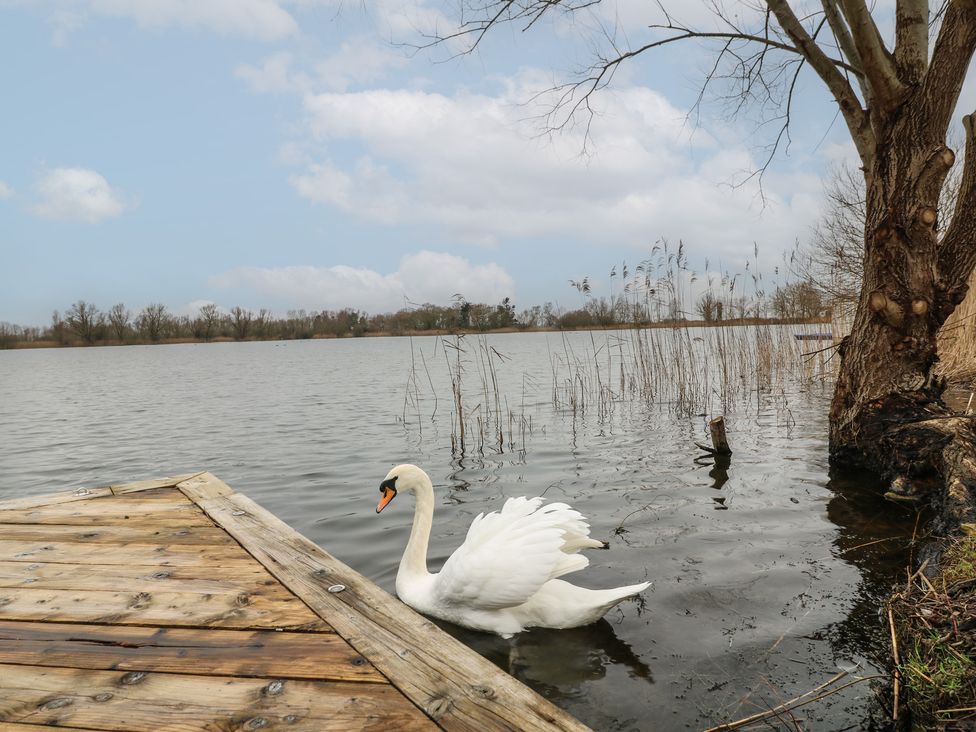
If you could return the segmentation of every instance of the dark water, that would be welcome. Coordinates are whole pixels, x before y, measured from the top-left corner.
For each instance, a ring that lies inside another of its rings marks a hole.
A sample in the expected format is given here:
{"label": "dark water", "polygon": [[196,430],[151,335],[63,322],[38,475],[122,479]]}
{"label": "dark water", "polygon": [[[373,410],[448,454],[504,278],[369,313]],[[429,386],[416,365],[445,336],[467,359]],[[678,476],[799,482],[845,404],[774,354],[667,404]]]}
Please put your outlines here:
{"label": "dark water", "polygon": [[[887,646],[878,614],[885,592],[905,565],[904,547],[913,530],[914,514],[876,500],[866,476],[830,475],[825,442],[829,384],[782,381],[761,390],[742,388],[740,404],[726,410],[734,456],[725,470],[700,456],[692,441],[705,439],[704,416],[680,416],[673,402],[618,399],[609,410],[553,408],[553,353],[568,345],[561,334],[514,334],[488,337],[470,348],[494,348],[498,397],[477,358],[462,364],[469,455],[453,455],[449,360],[458,354],[436,338],[378,339],[0,352],[0,498],[208,469],[390,591],[413,514],[408,500],[376,516],[377,485],[394,463],[412,461],[428,470],[440,495],[431,545],[432,569],[450,554],[477,513],[499,507],[506,495],[540,495],[569,502],[590,518],[594,535],[610,540],[610,550],[590,552],[591,567],[569,579],[593,588],[653,580],[640,601],[626,603],[593,627],[567,631],[532,631],[507,640],[450,627],[465,642],[598,730],[697,729],[744,716],[808,691],[843,669],[855,669],[847,680],[878,673]],[[838,730],[868,727],[878,712],[874,682],[866,681],[793,713],[803,728]],[[470,451],[472,425],[489,412],[488,401],[505,414],[505,450]],[[580,352],[594,344],[587,335],[567,336]],[[707,395],[706,411],[717,413],[719,396]],[[787,717],[770,721],[774,728],[795,728]]]}

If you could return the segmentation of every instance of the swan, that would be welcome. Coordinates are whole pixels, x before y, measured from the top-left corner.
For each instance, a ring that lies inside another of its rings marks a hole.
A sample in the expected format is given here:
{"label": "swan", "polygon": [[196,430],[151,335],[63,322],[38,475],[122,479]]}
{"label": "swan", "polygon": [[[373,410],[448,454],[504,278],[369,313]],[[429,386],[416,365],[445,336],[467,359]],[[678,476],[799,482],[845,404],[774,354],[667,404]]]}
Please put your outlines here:
{"label": "swan", "polygon": [[396,577],[396,592],[402,601],[419,612],[472,629],[493,632],[506,638],[531,627],[564,629],[594,623],[618,603],[647,589],[649,582],[603,590],[584,589],[557,578],[588,566],[589,560],[578,552],[582,549],[604,547],[603,543],[589,537],[589,526],[582,515],[563,502],[543,505],[543,498],[509,498],[500,511],[476,516],[463,542],[446,561],[439,573],[428,573],[426,558],[435,500],[432,482],[426,472],[414,465],[404,464],[392,468],[380,485],[382,497],[375,510],[378,514],[400,493],[414,493],[417,502],[412,528]]}

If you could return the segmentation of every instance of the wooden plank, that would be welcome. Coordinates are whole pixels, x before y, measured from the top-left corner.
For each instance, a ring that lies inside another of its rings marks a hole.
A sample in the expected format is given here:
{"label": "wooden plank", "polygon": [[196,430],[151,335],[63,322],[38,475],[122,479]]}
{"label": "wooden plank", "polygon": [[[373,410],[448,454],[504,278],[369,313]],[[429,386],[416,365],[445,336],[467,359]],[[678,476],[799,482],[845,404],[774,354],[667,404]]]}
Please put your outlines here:
{"label": "wooden plank", "polygon": [[101,525],[97,524],[86,526],[50,524],[5,524],[0,529],[0,540],[11,541],[57,542],[63,541],[85,543],[128,544],[132,543],[174,545],[225,545],[239,546],[236,541],[220,528],[215,526],[171,527],[157,527],[142,525]]}
{"label": "wooden plank", "polygon": [[41,506],[35,508],[0,510],[0,524],[51,524],[74,525],[116,524],[141,524],[154,527],[208,526],[212,523],[191,503],[177,500],[167,501],[161,499],[145,501],[135,496],[123,497],[110,496],[94,498],[90,500]]}
{"label": "wooden plank", "polygon": [[[209,496],[183,483],[179,488],[268,568],[270,572],[311,607],[423,711],[447,730],[587,730],[584,725],[511,677],[309,541],[273,515],[241,494]],[[329,592],[328,587],[338,584],[346,586],[344,592]]]}
{"label": "wooden plank", "polygon": [[294,598],[292,594],[285,588],[257,561],[253,560],[246,566],[224,567],[215,565],[181,566],[161,566],[141,565],[133,566],[90,564],[83,565],[0,561],[0,587],[29,587],[34,589],[101,590],[140,592],[175,591],[200,594],[241,593],[261,594],[267,597]]}
{"label": "wooden plank", "polygon": [[187,474],[122,484],[93,487],[81,487],[67,491],[9,499],[0,501],[0,510],[21,510],[43,506],[83,500],[104,496],[109,496],[163,487],[172,487],[179,483],[193,478],[197,473]]}
{"label": "wooden plank", "polygon": [[94,728],[89,727],[87,728],[71,727],[58,725],[53,725],[18,723],[4,722],[0,721],[0,732],[43,732],[46,730],[58,730],[58,732],[91,732]]}
{"label": "wooden plank", "polygon": [[288,729],[297,732],[423,730],[436,728],[390,685],[341,682],[251,679],[220,676],[84,670],[0,665],[1,692],[0,697],[0,721],[30,722],[127,731],[178,732],[203,729],[226,730]]}
{"label": "wooden plank", "polygon": [[241,594],[233,593],[207,594],[180,592],[120,592],[89,590],[54,590],[22,588],[0,588],[0,620],[13,620],[205,627],[244,628],[277,628],[326,630],[330,627],[297,598],[263,597],[258,594]]}
{"label": "wooden plank", "polygon": [[26,510],[48,505],[54,505],[85,500],[92,498],[109,496],[113,495],[109,487],[87,488],[83,487],[67,491],[33,496],[27,496],[0,501],[0,510]]}
{"label": "wooden plank", "polygon": [[335,633],[299,633],[291,632],[108,626],[0,621],[0,660],[4,663],[99,670],[133,670],[214,675],[390,683]]}
{"label": "wooden plank", "polygon": [[108,486],[114,495],[119,495],[143,491],[163,487],[171,487],[192,478],[200,473],[190,473],[187,474],[156,479],[144,480],[122,484],[115,484]]}
{"label": "wooden plank", "polygon": [[[187,545],[123,544],[92,544],[81,542],[27,541],[8,541],[0,539],[0,561],[13,561],[82,564],[92,563],[103,564],[163,566],[220,566],[224,567],[247,566],[254,563],[254,559],[238,545],[202,546]],[[0,537],[6,536],[0,527]]]}

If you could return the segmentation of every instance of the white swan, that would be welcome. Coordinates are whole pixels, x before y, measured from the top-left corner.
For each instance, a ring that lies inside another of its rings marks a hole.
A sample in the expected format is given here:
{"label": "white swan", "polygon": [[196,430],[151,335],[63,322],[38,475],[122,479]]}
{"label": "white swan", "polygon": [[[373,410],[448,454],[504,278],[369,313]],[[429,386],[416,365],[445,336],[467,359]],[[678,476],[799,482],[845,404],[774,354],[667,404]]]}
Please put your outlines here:
{"label": "white swan", "polygon": [[588,566],[588,558],[578,553],[580,549],[603,547],[602,542],[589,538],[589,527],[582,515],[562,502],[543,505],[543,498],[508,498],[500,512],[480,514],[473,521],[463,544],[450,556],[439,573],[428,573],[426,557],[434,507],[434,494],[431,480],[421,468],[405,463],[392,469],[379,487],[383,496],[375,511],[380,512],[400,493],[408,492],[416,495],[416,509],[411,533],[397,572],[396,591],[402,601],[420,612],[473,629],[493,632],[507,638],[529,627],[570,628],[593,623],[618,603],[647,589],[649,582],[604,590],[585,589],[555,578]]}

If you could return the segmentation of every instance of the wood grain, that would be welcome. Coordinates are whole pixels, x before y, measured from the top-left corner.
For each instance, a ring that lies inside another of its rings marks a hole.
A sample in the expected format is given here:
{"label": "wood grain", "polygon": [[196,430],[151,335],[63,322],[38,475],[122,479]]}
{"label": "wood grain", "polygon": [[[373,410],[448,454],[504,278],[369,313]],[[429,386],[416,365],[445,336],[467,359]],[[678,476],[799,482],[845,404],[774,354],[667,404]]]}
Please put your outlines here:
{"label": "wood grain", "polygon": [[194,674],[388,683],[372,666],[335,633],[317,633],[140,627],[0,621],[0,659],[7,663],[99,670],[136,670]]}
{"label": "wood grain", "polygon": [[220,528],[215,526],[171,527],[157,527],[141,525],[116,525],[94,524],[86,526],[47,524],[5,524],[0,529],[0,540],[11,541],[57,542],[62,541],[92,544],[104,543],[111,544],[213,545],[225,545],[239,546],[236,541]]}
{"label": "wood grain", "polygon": [[0,501],[0,510],[15,509],[19,510],[89,499],[95,497],[117,495],[123,493],[135,492],[162,487],[171,487],[181,482],[191,479],[200,473],[188,474],[122,484],[93,487],[82,487],[60,492],[29,496]]}
{"label": "wood grain", "polygon": [[[194,479],[193,484],[180,484],[180,489],[267,567],[271,573],[331,624],[341,636],[375,665],[398,688],[442,727],[449,730],[587,730],[585,726],[511,677],[308,540],[242,494],[198,490],[201,482],[222,483],[207,473]],[[328,587],[338,584],[346,586],[343,592],[329,593]]]}
{"label": "wood grain", "polygon": [[260,595],[231,593],[207,594],[180,592],[128,592],[32,589],[21,588],[0,588],[0,620],[46,621],[203,627],[252,628],[329,629],[328,625],[297,598],[267,598]]}
{"label": "wood grain", "polygon": [[91,498],[87,500],[39,506],[32,508],[0,510],[0,524],[54,524],[77,525],[113,524],[133,525],[140,524],[156,528],[163,527],[208,526],[213,524],[192,503],[174,499],[141,500],[137,494],[128,496],[106,496]]}
{"label": "wood grain", "polygon": [[79,564],[84,563],[157,566],[186,566],[245,567],[254,563],[254,559],[237,544],[212,546],[187,545],[121,544],[94,544],[83,542],[34,541],[7,541],[2,527],[0,527],[0,561],[11,561]]}
{"label": "wood grain", "polygon": [[0,721],[72,726],[105,730],[180,732],[192,730],[236,730],[283,729],[305,732],[368,730],[379,732],[437,729],[390,685],[359,683],[260,679],[145,672],[100,671],[8,665],[0,665],[0,678],[4,678],[4,692],[0,700]]}
{"label": "wood grain", "polygon": [[0,587],[27,587],[36,589],[89,590],[147,592],[178,592],[203,594],[240,593],[260,594],[266,597],[294,598],[294,596],[257,562],[253,561],[248,565],[225,567],[217,565],[181,566],[163,566],[141,565],[130,566],[89,564],[85,565],[0,561]]}

